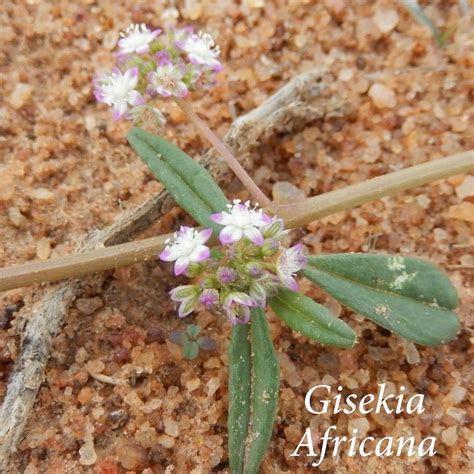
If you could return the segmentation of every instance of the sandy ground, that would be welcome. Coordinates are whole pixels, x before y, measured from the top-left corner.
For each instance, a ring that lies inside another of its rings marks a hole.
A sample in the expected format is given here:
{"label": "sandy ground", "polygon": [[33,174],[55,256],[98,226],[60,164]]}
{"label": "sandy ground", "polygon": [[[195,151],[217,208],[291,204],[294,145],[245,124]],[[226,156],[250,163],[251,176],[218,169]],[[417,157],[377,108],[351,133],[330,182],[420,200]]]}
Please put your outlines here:
{"label": "sandy ground", "polygon": [[[260,146],[251,170],[265,193],[278,193],[277,182],[292,182],[308,197],[407,166],[474,148],[472,129],[473,42],[468,17],[461,18],[455,2],[431,2],[427,11],[440,27],[455,30],[449,48],[440,50],[427,32],[391,1],[261,1],[175,2],[4,0],[0,6],[0,264],[4,266],[72,253],[88,230],[107,226],[124,210],[133,208],[161,188],[124,141],[128,123],[112,123],[109,110],[96,104],[91,94],[91,76],[110,67],[118,32],[134,21],[154,25],[191,23],[212,33],[221,47],[225,67],[220,85],[209,94],[194,96],[196,110],[203,112],[216,133],[223,135],[232,118],[252,109],[290,78],[317,65],[328,70],[324,80],[351,105],[352,112],[342,118],[318,121],[293,136],[280,136]],[[471,449],[474,445],[472,393],[473,257],[474,176],[459,176],[324,219],[292,233],[314,253],[366,251],[412,255],[431,260],[446,270],[459,293],[462,327],[456,341],[439,348],[416,347],[353,314],[305,281],[302,289],[355,327],[360,342],[352,351],[323,347],[293,333],[269,313],[272,334],[283,369],[278,417],[267,456],[261,469],[263,473],[314,472],[309,459],[289,457],[308,425],[317,437],[332,423],[344,435],[353,425],[374,436],[437,436],[437,455],[427,459],[329,457],[320,468],[323,472],[466,473],[474,467]],[[183,327],[165,294],[175,282],[160,264],[153,262],[107,273],[97,284],[94,279],[69,314],[54,348],[26,436],[13,460],[12,473],[143,472],[191,473],[228,472],[226,445],[228,324],[206,311],[190,318],[219,344],[217,353],[203,353],[193,362],[183,360],[178,347],[165,340],[170,330]],[[426,411],[420,416],[310,415],[304,408],[304,393],[316,383],[344,384],[347,393],[370,394],[383,381],[395,392],[403,384],[409,393],[424,393]],[[8,376],[19,349],[20,328],[30,306],[44,294],[43,286],[1,293],[0,334],[0,400],[5,393]],[[166,136],[194,156],[203,153],[206,146],[175,106],[165,103],[162,108],[169,118]],[[177,210],[147,235],[174,229],[185,216]],[[90,374],[103,374],[124,385],[102,382]]]}

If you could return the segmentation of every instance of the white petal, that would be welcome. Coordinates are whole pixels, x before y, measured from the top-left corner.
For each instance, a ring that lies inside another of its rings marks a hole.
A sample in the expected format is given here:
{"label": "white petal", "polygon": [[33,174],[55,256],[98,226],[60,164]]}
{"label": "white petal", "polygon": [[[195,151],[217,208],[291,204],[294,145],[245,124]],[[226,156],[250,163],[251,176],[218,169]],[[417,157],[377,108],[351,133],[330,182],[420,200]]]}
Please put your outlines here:
{"label": "white petal", "polygon": [[243,232],[241,229],[231,225],[224,227],[219,236],[221,243],[225,245],[237,242],[238,241],[242,238]]}

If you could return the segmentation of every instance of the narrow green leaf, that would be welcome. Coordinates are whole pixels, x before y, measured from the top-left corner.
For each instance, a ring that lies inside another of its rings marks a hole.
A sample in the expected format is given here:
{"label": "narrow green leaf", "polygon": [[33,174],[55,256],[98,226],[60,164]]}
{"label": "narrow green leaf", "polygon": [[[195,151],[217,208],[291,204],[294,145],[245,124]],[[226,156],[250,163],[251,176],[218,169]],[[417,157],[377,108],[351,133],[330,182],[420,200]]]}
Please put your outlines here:
{"label": "narrow green leaf", "polygon": [[292,329],[312,339],[320,341],[321,343],[343,348],[350,348],[355,344],[356,336],[351,327],[342,320],[335,317],[330,313],[328,309],[312,300],[312,299],[285,288],[281,288],[278,294],[270,299],[269,303],[274,312]]}
{"label": "narrow green leaf", "polygon": [[444,47],[442,37],[440,31],[429,17],[425,13],[424,11],[418,3],[417,0],[401,0],[401,4],[406,8],[416,21],[428,28],[430,30],[431,34],[438,44],[439,46]]}
{"label": "narrow green leaf", "polygon": [[365,316],[381,326],[394,332],[409,340],[425,345],[435,345],[447,342],[455,337],[459,324],[458,316],[450,310],[457,306],[458,298],[456,292],[448,278],[432,264],[415,258],[383,255],[353,254],[338,254],[326,256],[310,257],[304,275],[351,309]]}
{"label": "narrow green leaf", "polygon": [[210,214],[223,210],[228,202],[222,191],[205,168],[199,164],[176,146],[157,136],[138,128],[134,128],[129,132],[127,137],[131,146],[150,169],[156,178],[165,186],[176,202],[192,216],[198,222],[203,226],[212,228],[217,232],[222,228],[209,219]]}
{"label": "narrow green leaf", "polygon": [[245,442],[247,437],[250,414],[251,375],[251,351],[249,338],[249,324],[244,325],[237,325],[233,327],[229,349],[229,398],[228,429],[229,439],[228,444],[230,468],[233,474],[243,474],[244,470],[245,446]]}
{"label": "narrow green leaf", "polygon": [[265,314],[261,308],[255,308],[250,311],[252,312],[250,325],[252,356],[252,367],[251,416],[249,433],[246,443],[246,447],[244,474],[257,474],[262,460],[271,437],[277,410],[279,385],[279,366],[270,336]]}

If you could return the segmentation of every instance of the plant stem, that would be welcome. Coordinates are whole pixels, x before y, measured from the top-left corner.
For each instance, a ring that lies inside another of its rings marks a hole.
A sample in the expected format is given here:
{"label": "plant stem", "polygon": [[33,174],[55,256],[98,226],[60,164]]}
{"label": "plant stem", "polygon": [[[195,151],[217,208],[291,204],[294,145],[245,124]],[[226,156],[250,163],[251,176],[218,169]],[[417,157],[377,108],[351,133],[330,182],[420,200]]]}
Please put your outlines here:
{"label": "plant stem", "polygon": [[[283,218],[287,227],[297,227],[338,212],[405,190],[455,175],[474,171],[474,150],[473,150],[411,167],[317,196],[290,205],[273,205],[266,210]],[[29,263],[0,270],[0,292],[33,284],[83,276],[92,273],[126,266],[151,259],[165,246],[165,240],[172,235],[168,234],[152,238],[104,248],[41,262]]]}
{"label": "plant stem", "polygon": [[474,150],[471,150],[407,168],[368,180],[361,183],[325,193],[321,195],[309,198],[303,201],[285,205],[273,205],[273,212],[283,218],[287,227],[297,227],[305,225],[313,221],[380,198],[393,195],[401,191],[413,188],[455,175],[474,171]]}
{"label": "plant stem", "polygon": [[219,139],[199,116],[194,111],[190,105],[185,101],[175,97],[175,101],[182,110],[183,110],[202,136],[211,143],[216,150],[220,153],[232,170],[252,195],[255,200],[263,207],[270,206],[271,202],[260,189],[233,155],[227,146]]}
{"label": "plant stem", "polygon": [[43,282],[50,282],[68,278],[74,278],[97,272],[126,266],[152,259],[164,248],[166,239],[172,237],[172,233],[156,237],[98,249],[63,257],[53,258],[46,261],[29,263],[0,270],[0,291],[26,286]]}

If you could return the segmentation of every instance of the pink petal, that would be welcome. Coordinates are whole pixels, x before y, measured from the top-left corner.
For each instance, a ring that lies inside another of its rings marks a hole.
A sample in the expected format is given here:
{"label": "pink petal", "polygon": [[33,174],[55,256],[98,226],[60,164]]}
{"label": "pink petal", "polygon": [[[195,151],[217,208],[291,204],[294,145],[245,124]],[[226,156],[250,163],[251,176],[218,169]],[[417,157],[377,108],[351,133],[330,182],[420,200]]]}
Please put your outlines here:
{"label": "pink petal", "polygon": [[219,224],[223,224],[223,223],[226,218],[224,214],[225,213],[220,212],[218,213],[212,214],[210,215],[210,219],[214,222],[218,223]]}
{"label": "pink petal", "polygon": [[198,233],[198,235],[196,239],[197,242],[204,244],[211,236],[213,232],[214,231],[210,228],[206,228]]}
{"label": "pink petal", "polygon": [[182,82],[180,82],[177,84],[176,91],[176,95],[179,97],[185,97],[188,93],[188,89],[186,85]]}
{"label": "pink petal", "polygon": [[144,54],[148,53],[150,49],[148,44],[146,45],[141,46],[135,50],[139,54]]}
{"label": "pink petal", "polygon": [[296,280],[292,277],[287,277],[285,278],[286,282],[285,282],[287,287],[294,291],[298,291],[299,287],[299,286]]}
{"label": "pink petal", "polygon": [[186,257],[179,257],[176,261],[174,267],[174,272],[176,276],[180,275],[185,272],[190,263],[188,258]]}
{"label": "pink petal", "polygon": [[254,244],[259,246],[263,245],[264,241],[264,237],[258,229],[254,227],[250,227],[244,231],[245,236]]}
{"label": "pink petal", "polygon": [[139,105],[143,105],[145,102],[145,100],[141,94],[137,91],[131,91],[130,94],[130,102],[131,104],[136,106]]}
{"label": "pink petal", "polygon": [[172,253],[170,249],[168,248],[167,248],[160,253],[159,257],[161,260],[169,262],[169,261],[173,261],[176,259],[172,257]]}
{"label": "pink petal", "polygon": [[221,232],[219,236],[219,238],[222,244],[227,245],[236,242],[240,240],[243,234],[242,230],[237,228],[233,226],[226,226]]}
{"label": "pink petal", "polygon": [[260,220],[264,225],[272,223],[273,219],[273,218],[263,213],[260,216]]}
{"label": "pink petal", "polygon": [[139,71],[138,67],[132,67],[125,72],[125,76],[128,78],[137,78],[139,73]]}
{"label": "pink petal", "polygon": [[196,247],[190,255],[189,260],[193,262],[199,262],[208,259],[210,255],[210,249],[203,245],[201,245]]}

